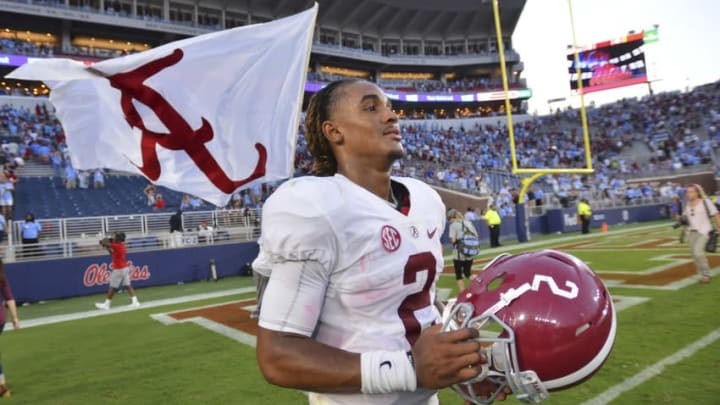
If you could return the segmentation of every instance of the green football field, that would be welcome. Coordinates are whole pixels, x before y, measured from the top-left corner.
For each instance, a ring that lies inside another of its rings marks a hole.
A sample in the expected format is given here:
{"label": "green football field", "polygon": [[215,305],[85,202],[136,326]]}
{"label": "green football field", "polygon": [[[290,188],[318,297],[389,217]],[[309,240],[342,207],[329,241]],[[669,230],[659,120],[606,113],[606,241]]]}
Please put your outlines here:
{"label": "green football field", "polygon": [[[0,403],[17,404],[307,404],[304,393],[272,387],[264,381],[257,366],[252,341],[253,321],[246,318],[254,297],[253,279],[236,277],[217,281],[141,289],[137,292],[144,305],[138,310],[127,310],[121,307],[130,302],[126,295],[114,299],[116,308],[109,312],[95,311],[93,305],[101,296],[83,297],[24,306],[19,309],[23,329],[6,331],[0,338],[3,365],[14,396]],[[586,383],[565,391],[552,393],[547,404],[720,404],[720,277],[707,285],[697,284],[686,246],[678,244],[677,233],[666,224],[614,227],[606,234],[546,236],[522,245],[510,243],[500,249],[484,252],[475,268],[479,271],[482,262],[503,251],[516,252],[546,248],[556,248],[576,255],[589,263],[609,285],[618,309],[618,329],[615,347],[604,367]],[[456,295],[454,275],[445,272],[438,285],[439,293],[452,296]],[[461,399],[446,389],[440,394],[441,404],[463,404]],[[710,255],[712,267],[720,268],[720,255]],[[504,403],[519,403],[514,398]]]}

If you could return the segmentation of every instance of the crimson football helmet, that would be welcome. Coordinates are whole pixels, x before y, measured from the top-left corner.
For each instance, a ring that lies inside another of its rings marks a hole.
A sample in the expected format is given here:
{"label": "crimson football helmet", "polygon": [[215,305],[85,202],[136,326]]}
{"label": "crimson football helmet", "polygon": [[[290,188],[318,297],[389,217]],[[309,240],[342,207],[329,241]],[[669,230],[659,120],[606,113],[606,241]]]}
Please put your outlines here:
{"label": "crimson football helmet", "polygon": [[[458,297],[455,303],[449,303],[443,317],[443,330],[452,330],[468,327],[479,329],[479,341],[488,360],[479,376],[452,387],[459,395],[476,404],[490,404],[506,386],[522,402],[540,402],[548,397],[548,391],[566,388],[582,382],[598,370],[607,358],[612,348],[616,332],[616,315],[610,294],[598,276],[585,264],[573,256],[552,249],[514,255],[505,254],[495,257]],[[490,381],[498,387],[493,394],[480,393],[476,388],[481,381]]]}

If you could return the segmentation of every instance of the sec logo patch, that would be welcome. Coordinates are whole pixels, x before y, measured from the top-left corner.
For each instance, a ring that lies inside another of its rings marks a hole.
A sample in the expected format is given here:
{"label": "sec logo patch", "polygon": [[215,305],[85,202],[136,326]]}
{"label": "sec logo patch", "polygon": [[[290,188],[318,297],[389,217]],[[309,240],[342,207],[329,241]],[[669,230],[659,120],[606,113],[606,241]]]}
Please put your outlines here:
{"label": "sec logo patch", "polygon": [[381,228],[381,242],[384,248],[389,252],[394,252],[400,247],[401,243],[401,236],[398,230],[391,226],[386,225]]}

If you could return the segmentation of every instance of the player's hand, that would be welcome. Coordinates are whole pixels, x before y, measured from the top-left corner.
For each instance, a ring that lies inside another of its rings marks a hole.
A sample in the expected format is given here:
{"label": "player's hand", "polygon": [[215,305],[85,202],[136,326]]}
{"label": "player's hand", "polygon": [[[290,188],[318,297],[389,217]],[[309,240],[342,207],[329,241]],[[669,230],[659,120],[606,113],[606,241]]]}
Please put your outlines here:
{"label": "player's hand", "polygon": [[442,388],[471,379],[480,374],[481,370],[480,365],[488,360],[480,354],[481,348],[480,343],[468,339],[478,338],[478,330],[467,328],[445,332],[441,332],[442,325],[438,324],[423,331],[412,349],[418,382],[418,387],[434,389]]}
{"label": "player's hand", "polygon": [[18,319],[14,319],[13,322],[13,326],[14,330],[18,330],[20,328],[20,324]]}

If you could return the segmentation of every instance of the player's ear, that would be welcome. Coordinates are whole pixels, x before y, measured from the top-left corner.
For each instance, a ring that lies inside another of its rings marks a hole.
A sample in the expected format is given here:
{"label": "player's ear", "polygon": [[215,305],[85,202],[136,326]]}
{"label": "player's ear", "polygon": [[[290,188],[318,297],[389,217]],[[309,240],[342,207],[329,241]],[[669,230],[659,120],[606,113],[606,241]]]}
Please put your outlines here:
{"label": "player's ear", "polygon": [[323,134],[329,142],[331,144],[338,145],[343,143],[344,138],[342,133],[336,124],[329,120],[323,122],[321,127]]}

